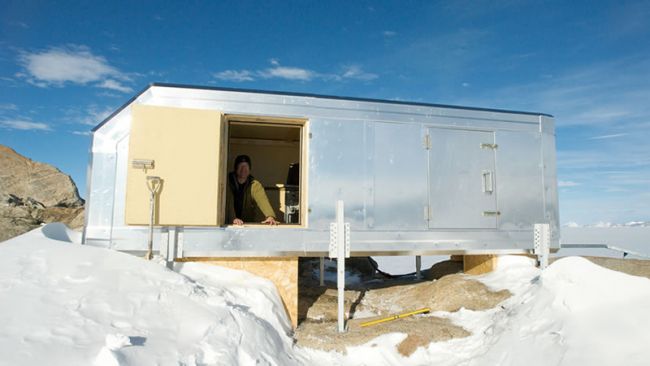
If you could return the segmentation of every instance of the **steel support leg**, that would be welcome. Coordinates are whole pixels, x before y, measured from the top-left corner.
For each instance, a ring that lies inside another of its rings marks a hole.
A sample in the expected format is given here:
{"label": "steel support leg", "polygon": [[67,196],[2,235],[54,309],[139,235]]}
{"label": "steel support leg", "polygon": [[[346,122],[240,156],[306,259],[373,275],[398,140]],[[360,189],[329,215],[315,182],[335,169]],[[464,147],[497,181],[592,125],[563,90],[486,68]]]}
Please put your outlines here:
{"label": "steel support leg", "polygon": [[324,257],[320,257],[319,266],[319,285],[322,287],[324,287],[325,266],[325,261]]}
{"label": "steel support leg", "polygon": [[337,234],[336,238],[337,244],[337,280],[338,302],[338,332],[341,333],[345,332],[345,318],[344,299],[345,277],[345,253],[346,255],[345,243],[344,210],[344,205],[343,201],[339,200],[336,207],[336,228]]}

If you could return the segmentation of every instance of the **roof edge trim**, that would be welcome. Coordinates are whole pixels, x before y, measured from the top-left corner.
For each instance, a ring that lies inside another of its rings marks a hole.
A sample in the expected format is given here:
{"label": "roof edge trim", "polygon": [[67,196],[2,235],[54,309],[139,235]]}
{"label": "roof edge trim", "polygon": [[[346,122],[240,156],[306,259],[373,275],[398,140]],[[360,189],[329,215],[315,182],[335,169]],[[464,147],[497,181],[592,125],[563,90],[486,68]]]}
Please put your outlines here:
{"label": "roof edge trim", "polygon": [[463,106],[416,102],[400,101],[379,99],[325,95],[309,93],[304,93],[248,89],[221,87],[205,86],[182,84],[171,83],[153,82],[143,89],[94,127],[90,132],[95,132],[109,120],[115,116],[152,87],[161,87],[187,89],[209,90],[235,92],[264,94],[299,97],[306,97],[326,99],[390,104],[410,106],[417,106],[441,108],[478,111],[513,114],[544,116],[554,118],[554,116],[546,113],[528,112],[512,110]]}

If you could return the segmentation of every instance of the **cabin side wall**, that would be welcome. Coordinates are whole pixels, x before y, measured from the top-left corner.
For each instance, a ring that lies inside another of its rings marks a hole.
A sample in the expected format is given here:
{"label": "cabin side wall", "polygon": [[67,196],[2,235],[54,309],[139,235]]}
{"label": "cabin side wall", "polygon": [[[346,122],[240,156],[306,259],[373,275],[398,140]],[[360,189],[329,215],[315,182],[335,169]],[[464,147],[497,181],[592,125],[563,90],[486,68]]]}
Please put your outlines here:
{"label": "cabin side wall", "polygon": [[[305,118],[309,120],[308,185],[309,199],[308,228],[272,230],[265,228],[184,228],[182,248],[187,256],[319,255],[327,252],[329,223],[334,220],[334,203],[339,198],[346,202],[345,218],[353,228],[353,255],[373,253],[398,254],[511,252],[516,253],[527,252],[532,246],[532,224],[551,220],[552,225],[557,225],[557,200],[555,182],[554,135],[542,133],[540,116],[429,107],[231,92],[153,87],[134,102],[153,105],[219,110],[231,114]],[[497,205],[501,214],[494,229],[429,230],[426,207],[430,201],[428,185],[430,167],[426,144],[426,132],[433,127],[491,131],[498,148],[495,165]],[[129,112],[128,107],[95,133],[89,195],[89,214],[86,241],[126,250],[142,249],[146,241],[146,228],[124,225],[124,193],[126,182],[127,156],[118,146],[128,146]],[[166,237],[165,229],[156,229],[155,246]],[[101,146],[114,146],[104,152]]]}

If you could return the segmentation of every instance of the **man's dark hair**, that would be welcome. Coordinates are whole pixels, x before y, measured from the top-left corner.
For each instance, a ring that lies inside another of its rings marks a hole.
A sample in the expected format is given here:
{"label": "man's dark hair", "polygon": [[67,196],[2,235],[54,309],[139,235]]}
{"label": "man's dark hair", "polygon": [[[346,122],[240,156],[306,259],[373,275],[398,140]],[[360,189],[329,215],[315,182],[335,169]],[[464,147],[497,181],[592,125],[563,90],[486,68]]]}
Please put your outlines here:
{"label": "man's dark hair", "polygon": [[247,155],[239,155],[235,158],[234,165],[234,170],[236,171],[239,165],[240,164],[244,162],[248,163],[250,169],[251,167],[252,169],[252,165],[250,157]]}

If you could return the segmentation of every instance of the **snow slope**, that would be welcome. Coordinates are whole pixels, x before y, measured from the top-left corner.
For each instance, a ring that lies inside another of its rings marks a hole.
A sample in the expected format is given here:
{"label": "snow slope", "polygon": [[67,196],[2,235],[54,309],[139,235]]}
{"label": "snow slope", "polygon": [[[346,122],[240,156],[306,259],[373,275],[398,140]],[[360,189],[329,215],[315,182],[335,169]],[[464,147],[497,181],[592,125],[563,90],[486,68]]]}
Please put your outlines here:
{"label": "snow slope", "polygon": [[287,335],[290,327],[275,289],[270,282],[241,271],[197,264],[184,264],[180,270],[180,275],[154,262],[149,262],[126,254],[49,239],[43,234],[52,228],[48,226],[0,244],[0,365],[101,365],[256,364],[303,364],[292,351],[292,339]]}
{"label": "snow slope", "polygon": [[491,287],[498,288],[508,287],[516,295],[502,303],[501,307],[479,314],[458,314],[458,323],[466,316],[467,322],[475,321],[472,331],[476,334],[485,334],[482,352],[471,359],[470,365],[496,364],[509,365],[647,365],[650,358],[650,299],[650,280],[625,274],[600,267],[585,259],[577,257],[568,257],[557,261],[542,273],[526,264],[527,259],[512,257],[502,265],[506,268],[484,277],[483,281]]}
{"label": "snow slope", "polygon": [[472,332],[470,337],[430,344],[404,359],[394,348],[406,335],[396,333],[383,335],[365,345],[349,348],[346,354],[303,349],[294,345],[279,297],[270,282],[240,271],[196,263],[180,265],[172,271],[157,263],[117,252],[69,243],[76,237],[64,228],[49,225],[0,244],[0,365],[254,365],[337,365],[493,365],[647,365],[650,355],[650,280],[604,269],[578,257],[560,259],[542,273],[525,257],[503,257],[496,272],[478,278],[494,289],[508,288],[514,295],[494,309],[478,312],[462,309],[457,312],[432,314],[449,318]]}

